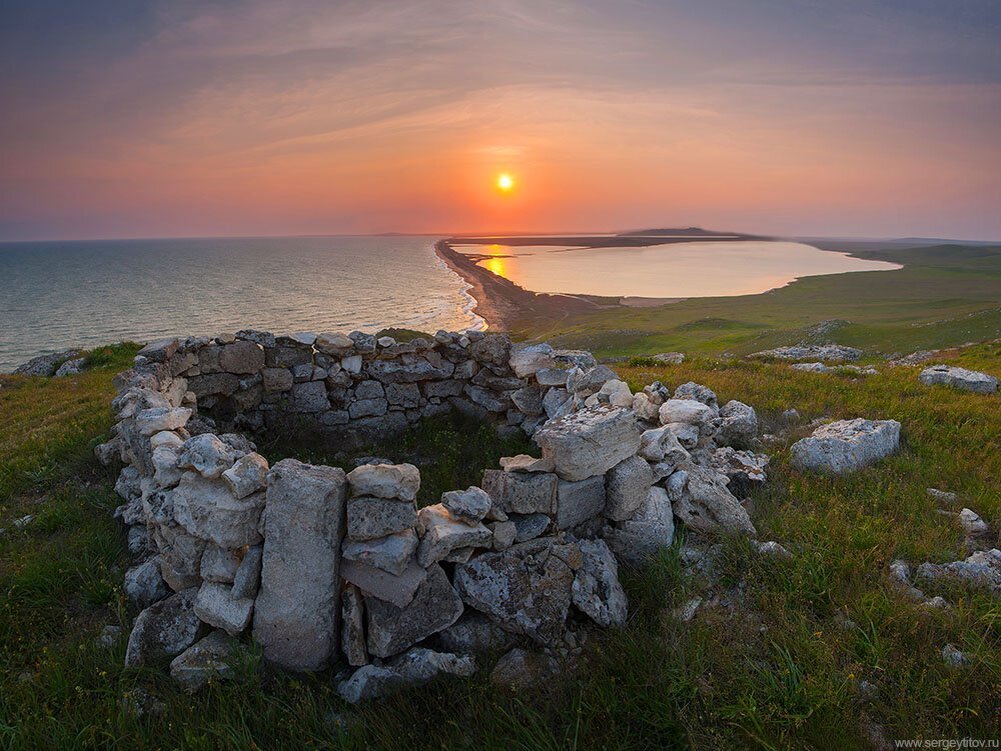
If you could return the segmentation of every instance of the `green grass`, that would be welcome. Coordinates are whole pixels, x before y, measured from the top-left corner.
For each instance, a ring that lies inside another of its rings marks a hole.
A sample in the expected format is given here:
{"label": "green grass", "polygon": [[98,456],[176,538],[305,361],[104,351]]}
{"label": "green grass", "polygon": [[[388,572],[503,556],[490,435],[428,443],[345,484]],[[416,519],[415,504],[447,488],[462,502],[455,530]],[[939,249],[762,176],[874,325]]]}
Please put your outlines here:
{"label": "green grass", "polygon": [[[903,451],[885,462],[845,478],[800,474],[788,466],[788,446],[795,432],[774,448],[769,483],[753,496],[753,518],[763,539],[777,539],[795,554],[791,561],[762,559],[743,540],[724,540],[719,575],[724,587],[739,588],[743,603],[736,615],[721,607],[706,607],[691,624],[679,624],[669,613],[690,597],[709,595],[685,575],[673,548],[643,569],[622,572],[632,607],[626,629],[595,634],[577,667],[534,693],[512,695],[494,690],[483,671],[471,680],[446,679],[355,710],[336,698],[333,673],[302,677],[246,667],[239,678],[191,697],[177,691],[161,667],[123,670],[124,642],[109,650],[93,643],[105,623],[128,628],[134,615],[119,587],[127,559],[122,531],[113,520],[113,476],[92,459],[92,447],[110,427],[111,375],[127,365],[131,352],[125,347],[94,372],[59,380],[4,378],[0,398],[0,526],[9,529],[0,540],[0,749],[150,748],[221,749],[317,748],[465,749],[867,748],[863,722],[879,723],[890,738],[996,737],[1001,689],[1001,606],[981,594],[953,588],[929,591],[946,597],[955,606],[946,612],[924,612],[887,586],[884,566],[893,559],[946,561],[960,555],[960,533],[924,493],[929,485],[955,491],[997,530],[1001,528],[1001,414],[995,398],[919,385],[916,368],[888,369],[870,378],[801,373],[783,365],[694,357],[679,366],[624,365],[619,371],[635,387],[657,378],[672,386],[691,379],[755,406],[770,429],[777,430],[780,411],[795,406],[804,417],[884,417],[903,422]],[[446,420],[430,423],[393,444],[370,449],[396,459],[442,456],[438,466],[424,463],[422,502],[433,502],[442,489],[476,483],[480,466],[521,448],[467,424]],[[963,349],[954,362],[1001,375],[1001,346],[995,343]],[[264,446],[273,460],[292,452],[301,458],[347,460],[320,446]],[[163,704],[163,713],[139,717],[123,706],[141,690]],[[972,664],[957,671],[944,666],[939,650],[949,641],[967,652]],[[10,522],[29,512],[37,519],[23,531],[12,530]],[[870,701],[858,689],[863,680],[877,687]]]}
{"label": "green grass", "polygon": [[727,352],[742,354],[809,339],[804,329],[826,319],[847,319],[850,323],[830,334],[839,343],[886,354],[957,345],[1001,337],[1001,247],[946,246],[857,252],[858,257],[905,264],[901,270],[850,273],[802,278],[785,287],[760,295],[693,299],[655,308],[617,308],[557,321],[525,319],[516,326],[522,337],[544,339],[561,346],[586,348],[601,356],[646,354],[674,350],[711,355]]}

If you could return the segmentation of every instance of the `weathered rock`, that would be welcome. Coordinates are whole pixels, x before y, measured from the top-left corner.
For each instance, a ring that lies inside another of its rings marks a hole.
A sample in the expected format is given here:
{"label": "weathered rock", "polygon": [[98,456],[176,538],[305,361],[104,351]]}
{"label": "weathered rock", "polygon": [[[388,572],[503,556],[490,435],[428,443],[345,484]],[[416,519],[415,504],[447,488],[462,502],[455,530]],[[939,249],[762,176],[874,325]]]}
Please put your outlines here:
{"label": "weathered rock", "polygon": [[[645,431],[641,435],[640,447],[637,452],[638,456],[650,462],[662,463],[666,462],[676,466],[689,458],[689,454],[679,441],[677,424],[671,424]],[[696,442],[698,438],[697,430],[693,433]]]}
{"label": "weathered rock", "polygon": [[558,544],[550,538],[518,544],[504,552],[484,553],[467,563],[455,568],[455,585],[464,602],[487,615],[507,630],[526,635],[543,644],[555,644],[561,637],[572,596],[571,591],[575,573],[582,563],[580,549],[574,544]]}
{"label": "weathered rock", "polygon": [[637,455],[624,460],[611,469],[605,476],[606,488],[606,502],[603,515],[611,519],[619,521],[629,519],[646,500],[653,481],[653,475],[649,463]]}
{"label": "weathered rock", "polygon": [[605,365],[597,365],[589,368],[577,367],[569,371],[567,381],[567,390],[583,399],[592,394],[597,393],[606,382],[613,379],[617,379],[617,374]]}
{"label": "weathered rock", "polygon": [[731,491],[745,493],[754,485],[766,482],[766,469],[771,458],[765,454],[757,454],[746,451],[739,451],[727,446],[713,452],[711,463],[712,468],[730,480],[729,486]]}
{"label": "weathered rock", "polygon": [[259,589],[263,555],[263,545],[257,544],[248,548],[234,576],[231,593],[234,598],[255,598]]}
{"label": "weathered rock", "polygon": [[718,402],[716,394],[706,386],[690,381],[676,387],[673,398],[679,400],[691,400],[698,401],[706,405],[715,410],[718,406]]}
{"label": "weathered rock", "polygon": [[86,358],[81,357],[68,360],[61,364],[54,373],[54,377],[63,377],[80,374],[84,370],[86,363]]}
{"label": "weathered rock", "polygon": [[499,660],[490,674],[490,682],[501,688],[520,693],[530,691],[558,677],[561,672],[559,663],[552,657],[543,653],[531,652],[521,648],[514,648]]}
{"label": "weathered rock", "polygon": [[241,563],[240,550],[227,550],[212,544],[207,546],[200,561],[200,574],[203,580],[213,582],[232,584]]}
{"label": "weathered rock", "polygon": [[292,388],[294,380],[292,372],[286,368],[265,368],[261,370],[262,378],[262,385],[265,392],[271,394],[288,391]]}
{"label": "weathered rock", "polygon": [[513,645],[518,637],[506,631],[482,614],[474,610],[467,610],[453,625],[440,632],[437,636],[437,643],[443,651],[458,654],[479,654],[504,650]]}
{"label": "weathered rock", "polygon": [[238,499],[242,499],[265,488],[267,473],[269,468],[266,458],[256,453],[250,453],[240,458],[228,469],[222,472],[221,476],[233,494]]}
{"label": "weathered rock", "polygon": [[719,415],[721,422],[717,437],[717,441],[730,446],[741,447],[750,445],[757,438],[758,420],[755,410],[748,405],[735,400],[731,400],[721,407]]}
{"label": "weathered rock", "polygon": [[549,344],[516,344],[511,346],[509,362],[517,377],[523,378],[533,375],[543,368],[550,368],[554,366],[553,349]]}
{"label": "weathered rock", "polygon": [[563,388],[550,388],[543,397],[543,408],[548,419],[557,419],[564,416],[569,413],[573,406],[573,401],[568,391]]}
{"label": "weathered rock", "polygon": [[171,591],[161,576],[157,559],[150,559],[127,570],[124,579],[124,591],[131,601],[144,608],[170,595]]}
{"label": "weathered rock", "polygon": [[355,468],[347,475],[352,497],[363,496],[371,496],[379,498],[398,498],[405,501],[414,501],[420,486],[420,474],[418,468],[410,464],[383,464],[377,465],[367,464]]}
{"label": "weathered rock", "polygon": [[439,565],[433,564],[428,570],[426,578],[422,581],[410,603],[402,608],[372,597],[365,598],[368,653],[384,658],[400,652],[433,634],[450,626],[458,619],[463,610],[462,601]]}
{"label": "weathered rock", "polygon": [[249,598],[239,598],[232,595],[230,585],[213,582],[204,582],[199,589],[194,605],[194,611],[200,620],[214,627],[224,629],[230,636],[237,636],[249,626],[254,606],[254,600]]}
{"label": "weathered rock", "polygon": [[577,544],[583,556],[583,564],[576,572],[572,587],[572,602],[579,610],[603,627],[621,627],[625,625],[628,607],[626,596],[618,577],[618,565],[607,544],[602,540],[597,540],[579,540]]}
{"label": "weathered rock", "polygon": [[624,381],[617,379],[613,379],[604,383],[598,393],[607,396],[609,404],[616,407],[632,408],[633,402],[633,395],[628,386]]}
{"label": "weathered rock", "polygon": [[470,486],[465,491],[458,490],[448,491],[443,494],[441,500],[442,505],[450,512],[453,517],[468,524],[475,524],[481,521],[490,510],[492,503],[491,498],[487,492],[477,486]]}
{"label": "weathered rock", "polygon": [[243,499],[236,499],[223,482],[206,479],[191,471],[184,473],[178,485],[170,494],[173,505],[174,519],[191,534],[204,540],[210,540],[221,548],[232,549],[259,542],[261,537],[258,531],[258,525],[265,500],[264,493],[258,493]]}
{"label": "weathered rock", "polygon": [[371,540],[394,534],[416,526],[417,520],[417,511],[414,503],[395,499],[361,497],[350,500],[347,505],[347,539],[355,541]]}
{"label": "weathered rock", "polygon": [[622,523],[617,527],[606,530],[605,537],[610,547],[619,558],[634,565],[640,565],[648,558],[656,554],[659,550],[672,544],[674,532],[673,510],[671,501],[666,490],[658,486],[654,486],[648,489],[646,500],[634,513],[633,518]]}
{"label": "weathered rock", "polygon": [[16,375],[50,377],[55,374],[59,366],[79,353],[79,350],[67,350],[62,352],[38,356],[20,365],[14,369],[13,374]]}
{"label": "weathered rock", "polygon": [[796,442],[791,449],[791,462],[798,468],[839,474],[860,469],[893,453],[899,448],[900,423],[894,420],[874,420],[858,419],[837,421],[817,428],[811,436]]}
{"label": "weathered rock", "polygon": [[767,541],[756,544],[758,554],[784,559],[791,559],[792,555],[787,549],[777,542],[773,541]]}
{"label": "weathered rock", "polygon": [[341,648],[349,665],[356,667],[369,663],[364,630],[364,602],[362,596],[356,587],[349,584],[341,594],[342,619],[341,632]]}
{"label": "weathered rock", "polygon": [[934,365],[923,370],[919,376],[920,383],[927,385],[945,385],[977,393],[990,394],[998,391],[998,378],[985,373],[946,365]]}
{"label": "weathered rock", "polygon": [[141,435],[150,436],[158,432],[176,430],[184,427],[192,413],[191,409],[180,407],[154,407],[141,410],[135,414],[135,425]]}
{"label": "weathered rock", "polygon": [[341,548],[341,554],[344,559],[370,564],[394,575],[401,575],[407,567],[418,545],[418,537],[412,528],[375,540],[359,541],[345,541]]}
{"label": "weathered rock", "polygon": [[523,387],[512,392],[510,398],[514,405],[522,414],[534,416],[541,415],[545,412],[543,401],[543,388],[537,385],[531,385]]}
{"label": "weathered rock", "polygon": [[554,460],[556,473],[564,480],[576,481],[603,474],[624,459],[636,453],[640,442],[640,430],[631,410],[597,405],[546,423],[535,435],[534,440],[541,447],[543,456]]}
{"label": "weathered rock", "polygon": [[183,443],[178,459],[178,466],[184,468],[190,468],[195,470],[205,478],[212,479],[220,477],[224,471],[230,469],[238,457],[238,452],[235,452],[217,436],[209,433],[192,437]]}
{"label": "weathered rock", "polygon": [[756,535],[756,531],[746,511],[737,499],[728,490],[725,477],[710,469],[705,468],[689,462],[685,467],[688,477],[688,493],[674,504],[674,512],[689,528],[700,532],[729,534],[733,533],[744,534],[752,537]]}
{"label": "weathered rock", "polygon": [[539,472],[529,473],[520,473],[497,470],[486,470],[483,476],[482,487],[490,497],[494,505],[506,513],[530,514],[537,513],[551,514],[555,512],[558,479],[555,474]]}
{"label": "weathered rock", "polygon": [[933,488],[927,488],[926,491],[929,497],[939,502],[948,505],[956,504],[958,497],[956,493]]}
{"label": "weathered rock", "polygon": [[193,609],[196,590],[192,588],[177,593],[155,603],[141,612],[136,620],[129,638],[124,664],[129,667],[149,664],[165,657],[178,655],[197,641],[203,627]]}
{"label": "weathered rock", "polygon": [[476,522],[472,526],[468,522],[454,517],[442,503],[420,509],[418,515],[420,528],[423,532],[418,551],[418,563],[425,567],[445,559],[451,552],[461,548],[472,547],[492,547],[493,533],[481,523]]}
{"label": "weathered rock", "polygon": [[422,685],[440,674],[449,674],[461,677],[471,676],[475,671],[475,663],[471,657],[462,657],[445,653],[437,653],[424,648],[417,648],[406,653],[385,666],[366,665],[360,668],[348,679],[338,685],[337,690],[342,699],[353,704],[366,700],[384,697],[403,688]]}
{"label": "weathered rock", "polygon": [[171,661],[170,668],[171,677],[188,693],[193,693],[208,685],[211,681],[230,678],[233,674],[231,662],[238,648],[237,643],[220,631],[214,631],[190,647]]}
{"label": "weathered rock", "polygon": [[293,384],[290,393],[287,409],[290,412],[308,413],[323,412],[331,409],[331,405],[329,400],[325,383],[321,381],[308,381]]}
{"label": "weathered rock", "polygon": [[259,372],[265,365],[265,357],[264,350],[255,343],[248,341],[238,341],[223,346],[219,354],[219,364],[222,371],[237,374],[249,374]]}
{"label": "weathered rock", "polygon": [[403,572],[398,575],[391,574],[368,563],[345,559],[341,563],[341,575],[347,581],[355,585],[365,594],[390,603],[400,608],[404,607],[412,601],[417,590],[427,576],[427,571],[411,558]]}
{"label": "weathered rock", "polygon": [[962,530],[967,537],[979,537],[985,535],[989,529],[987,522],[982,519],[977,513],[968,508],[963,508],[960,512],[958,518],[958,522]]}
{"label": "weathered rock", "polygon": [[931,581],[940,581],[960,583],[972,587],[985,590],[995,597],[1001,597],[1001,550],[995,548],[988,551],[978,551],[973,553],[966,559],[943,564],[922,563],[917,570],[917,577]]}
{"label": "weathered rock", "polygon": [[508,472],[523,472],[527,473],[536,472],[553,472],[554,466],[552,459],[542,458],[536,458],[523,453],[512,457],[501,457],[500,464],[503,469]]}
{"label": "weathered rock", "polygon": [[538,370],[535,374],[536,380],[540,386],[547,387],[556,387],[565,388],[567,382],[568,370],[558,367],[546,367]]}
{"label": "weathered rock", "polygon": [[521,543],[534,539],[544,534],[550,526],[552,520],[549,515],[539,513],[525,515],[517,514],[512,514],[509,520],[515,525],[516,531],[515,543]]}
{"label": "weathered rock", "polygon": [[665,402],[659,409],[659,416],[662,424],[680,423],[694,426],[699,428],[700,434],[705,435],[713,430],[717,415],[712,408],[699,401],[692,399],[680,399],[674,398]]}
{"label": "weathered rock", "polygon": [[953,644],[948,644],[944,646],[941,653],[944,662],[950,667],[960,667],[968,663],[966,655]]}
{"label": "weathered rock", "polygon": [[253,627],[254,638],[262,647],[266,658],[289,670],[319,670],[326,666],[334,653],[338,631],[340,542],[345,511],[346,479],[343,471],[337,468],[311,466],[286,458],[274,465],[269,473],[265,519],[267,535],[264,546],[260,589],[255,604]]}
{"label": "weathered rock", "polygon": [[788,361],[807,360],[819,360],[828,362],[857,361],[862,355],[862,350],[835,344],[827,344],[823,345],[811,345],[785,346],[748,355],[753,358],[775,359]]}
{"label": "weathered rock", "polygon": [[571,529],[602,513],[606,504],[605,481],[604,476],[597,476],[578,481],[561,480],[558,485],[557,498],[556,525],[559,530]]}

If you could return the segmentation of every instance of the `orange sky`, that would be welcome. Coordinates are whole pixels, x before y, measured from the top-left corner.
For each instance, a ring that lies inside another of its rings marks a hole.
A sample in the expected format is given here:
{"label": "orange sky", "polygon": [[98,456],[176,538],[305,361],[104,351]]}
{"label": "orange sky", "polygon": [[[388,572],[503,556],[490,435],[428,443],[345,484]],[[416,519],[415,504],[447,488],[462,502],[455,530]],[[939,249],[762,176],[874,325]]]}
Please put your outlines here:
{"label": "orange sky", "polygon": [[[826,4],[757,2],[651,3],[482,2],[346,3],[249,1],[234,3],[110,3],[101,24],[83,17],[4,18],[6,116],[0,124],[0,239],[234,234],[598,230],[694,224],[749,232],[1001,238],[1001,143],[1001,77],[997,17],[989,3],[964,5],[966,13],[921,11],[904,2]],[[495,188],[498,173],[511,172],[518,184],[506,195]]]}

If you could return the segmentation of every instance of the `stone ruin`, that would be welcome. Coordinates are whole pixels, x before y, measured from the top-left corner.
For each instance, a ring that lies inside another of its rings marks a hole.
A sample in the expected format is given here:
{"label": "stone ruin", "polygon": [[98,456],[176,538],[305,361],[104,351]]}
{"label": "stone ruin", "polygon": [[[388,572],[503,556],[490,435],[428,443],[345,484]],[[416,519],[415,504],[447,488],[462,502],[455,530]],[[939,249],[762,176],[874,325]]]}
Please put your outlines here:
{"label": "stone ruin", "polygon": [[[467,675],[475,671],[474,655],[508,651],[493,673],[514,684],[535,667],[578,653],[591,625],[619,628],[627,618],[627,602],[617,574],[620,560],[634,565],[673,540],[676,518],[695,534],[757,534],[747,512],[735,494],[764,479],[768,457],[743,450],[757,439],[757,416],[752,408],[734,400],[720,407],[713,391],[690,382],[672,391],[657,382],[636,393],[586,352],[555,350],[547,344],[512,344],[504,334],[447,332],[402,343],[361,333],[282,336],[247,330],[233,336],[163,340],[146,346],[116,382],[117,422],[111,440],[96,449],[102,463],[124,463],[115,489],[125,501],[115,513],[128,527],[129,549],[139,562],[126,573],[125,593],[143,609],[131,630],[125,661],[130,666],[170,660],[171,675],[189,691],[227,674],[234,659],[252,638],[270,664],[293,671],[316,671],[340,664],[353,669],[338,684],[339,694],[352,703],[445,673]],[[503,458],[500,468],[485,468],[480,486],[445,492],[437,503],[419,508],[420,470],[409,464],[363,464],[350,471],[285,459],[270,466],[250,439],[284,427],[313,430],[338,447],[388,437],[424,418],[455,409],[532,436],[541,455]]]}

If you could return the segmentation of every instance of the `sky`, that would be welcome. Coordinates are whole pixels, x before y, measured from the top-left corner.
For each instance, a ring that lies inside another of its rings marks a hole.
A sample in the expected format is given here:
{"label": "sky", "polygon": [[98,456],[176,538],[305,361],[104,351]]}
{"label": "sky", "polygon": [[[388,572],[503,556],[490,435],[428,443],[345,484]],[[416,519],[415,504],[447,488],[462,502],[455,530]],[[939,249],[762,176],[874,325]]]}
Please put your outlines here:
{"label": "sky", "polygon": [[[674,1],[448,0],[285,0],[2,0],[0,18],[0,240],[136,237],[406,232],[605,231],[692,225],[753,233],[874,237],[907,236],[1001,239],[1001,2],[994,0],[707,0]],[[511,191],[496,188],[501,173],[512,176]]]}

